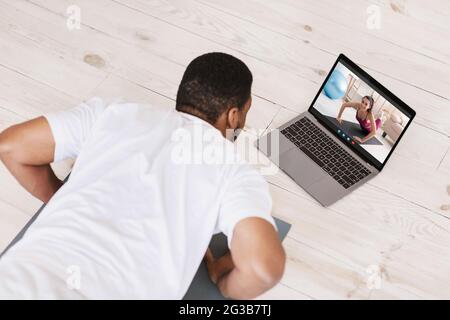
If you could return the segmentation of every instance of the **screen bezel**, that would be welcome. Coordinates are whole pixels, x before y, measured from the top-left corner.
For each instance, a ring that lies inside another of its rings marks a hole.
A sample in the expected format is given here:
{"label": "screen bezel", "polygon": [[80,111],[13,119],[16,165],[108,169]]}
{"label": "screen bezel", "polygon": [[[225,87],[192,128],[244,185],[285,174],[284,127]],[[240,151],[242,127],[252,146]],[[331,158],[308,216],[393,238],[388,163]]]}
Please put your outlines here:
{"label": "screen bezel", "polygon": [[[331,69],[315,97],[308,110],[314,117],[352,150],[362,158],[380,171],[382,170],[392,154],[401,139],[417,113],[381,84],[343,54],[340,54]],[[375,158],[366,150],[358,144],[353,145],[349,142],[341,137],[337,132],[338,127],[336,127],[317,110],[313,108],[324,87],[338,63],[341,63],[362,80],[364,81],[375,90],[397,109],[409,117],[409,120],[399,137],[392,147],[389,153],[382,163]]]}

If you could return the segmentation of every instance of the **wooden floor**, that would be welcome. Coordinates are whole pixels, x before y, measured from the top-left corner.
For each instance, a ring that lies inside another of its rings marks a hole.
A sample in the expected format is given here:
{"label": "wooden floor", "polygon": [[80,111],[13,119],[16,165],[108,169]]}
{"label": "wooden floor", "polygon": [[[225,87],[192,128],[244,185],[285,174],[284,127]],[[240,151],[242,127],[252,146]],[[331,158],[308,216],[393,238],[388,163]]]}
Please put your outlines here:
{"label": "wooden floor", "polygon": [[[291,0],[171,0],[0,0],[0,129],[53,110],[68,108],[93,95],[109,98],[119,97],[173,107],[177,88],[186,65],[195,57],[205,52],[221,51],[233,54],[246,62],[255,75],[253,107],[248,120],[248,128],[274,128],[307,108],[340,51],[345,53],[417,111],[417,117],[382,173],[370,182],[329,208],[324,208],[282,173],[268,177],[274,200],[274,215],[292,223],[293,227],[284,243],[288,256],[286,272],[280,284],[262,297],[272,299],[411,299],[450,298],[450,16],[450,3],[446,0],[423,1]],[[0,246],[4,247],[41,204],[25,193],[4,168],[0,165]],[[73,4],[81,7],[81,29],[70,30],[66,27],[68,7]],[[374,8],[380,10],[379,29],[370,26]],[[55,166],[61,178],[69,171],[70,162]]]}

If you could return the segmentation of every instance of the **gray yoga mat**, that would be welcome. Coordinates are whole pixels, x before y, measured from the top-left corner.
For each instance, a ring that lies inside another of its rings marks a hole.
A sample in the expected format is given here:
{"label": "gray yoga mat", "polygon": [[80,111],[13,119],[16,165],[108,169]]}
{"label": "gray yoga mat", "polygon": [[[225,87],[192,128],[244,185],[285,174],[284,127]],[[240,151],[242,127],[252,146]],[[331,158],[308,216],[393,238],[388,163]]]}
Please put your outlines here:
{"label": "gray yoga mat", "polygon": [[[209,277],[205,262],[203,260],[196,274],[192,283],[183,299],[186,300],[224,300],[228,298],[222,296],[216,285],[212,283]],[[215,257],[219,257],[225,254],[228,249],[226,236],[222,233],[214,236],[210,244],[210,247]],[[283,240],[286,236],[291,227],[291,225],[281,220],[274,218],[277,226],[280,240]]]}
{"label": "gray yoga mat", "polygon": [[[361,128],[359,124],[357,123],[350,122],[345,120],[342,121],[342,124],[339,124],[336,118],[327,116],[325,117],[335,125],[341,128],[346,134],[352,138],[353,136],[357,136],[361,138],[362,138],[367,135]],[[373,137],[366,142],[362,145],[382,145],[384,144],[375,137]]]}
{"label": "gray yoga mat", "polygon": [[[186,300],[222,300],[227,299],[221,295],[221,294],[217,288],[210,280],[205,263],[203,260],[184,298]],[[213,254],[217,257],[221,256],[226,253],[228,249],[227,244],[227,238],[223,233],[213,236],[210,245]],[[46,205],[43,205],[33,216],[6,248],[0,255],[0,259],[8,250],[22,238],[28,229],[38,217]],[[290,229],[291,225],[279,219],[275,218],[275,221],[278,229],[280,240],[284,239]],[[68,177],[63,181],[66,182]]]}

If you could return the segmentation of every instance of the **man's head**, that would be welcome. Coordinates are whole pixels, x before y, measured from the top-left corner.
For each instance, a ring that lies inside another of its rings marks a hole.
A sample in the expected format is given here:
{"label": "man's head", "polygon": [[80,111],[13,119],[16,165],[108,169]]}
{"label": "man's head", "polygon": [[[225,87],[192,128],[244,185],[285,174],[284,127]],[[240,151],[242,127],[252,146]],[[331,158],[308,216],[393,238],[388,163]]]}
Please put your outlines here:
{"label": "man's head", "polygon": [[188,66],[184,74],[178,89],[176,104],[176,110],[194,115],[207,121],[220,130],[225,135],[226,129],[240,129],[244,127],[245,123],[246,115],[251,105],[251,88],[253,79],[252,74],[247,66],[240,60],[230,55],[223,53],[208,53],[194,59]]}

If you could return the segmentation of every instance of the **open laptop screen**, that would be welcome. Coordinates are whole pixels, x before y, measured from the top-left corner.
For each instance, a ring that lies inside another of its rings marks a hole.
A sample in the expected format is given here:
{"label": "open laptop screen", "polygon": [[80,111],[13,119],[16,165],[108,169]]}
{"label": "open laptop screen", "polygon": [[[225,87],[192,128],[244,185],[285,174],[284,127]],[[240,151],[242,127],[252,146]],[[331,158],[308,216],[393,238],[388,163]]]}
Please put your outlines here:
{"label": "open laptop screen", "polygon": [[381,170],[406,129],[414,117],[416,113],[385,88],[347,58],[341,55],[333,67],[309,110],[323,124],[351,148],[366,160],[378,169]]}

